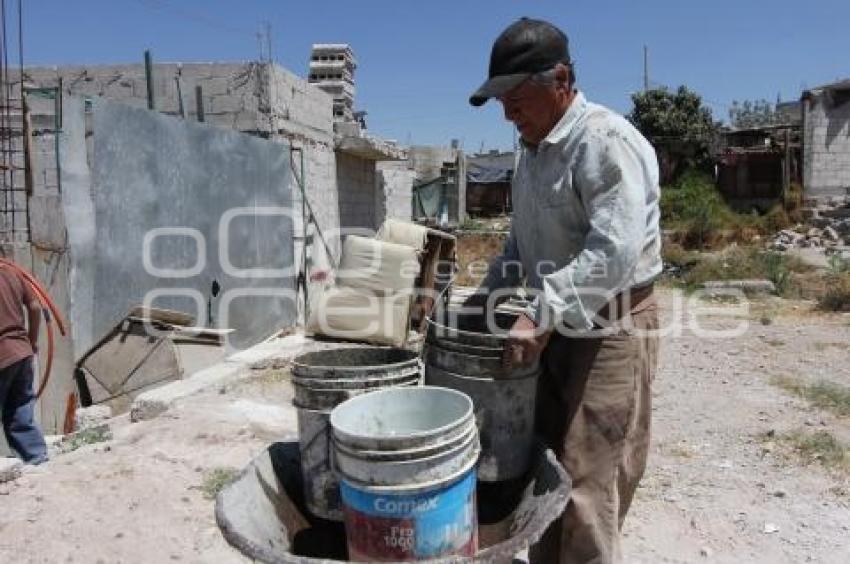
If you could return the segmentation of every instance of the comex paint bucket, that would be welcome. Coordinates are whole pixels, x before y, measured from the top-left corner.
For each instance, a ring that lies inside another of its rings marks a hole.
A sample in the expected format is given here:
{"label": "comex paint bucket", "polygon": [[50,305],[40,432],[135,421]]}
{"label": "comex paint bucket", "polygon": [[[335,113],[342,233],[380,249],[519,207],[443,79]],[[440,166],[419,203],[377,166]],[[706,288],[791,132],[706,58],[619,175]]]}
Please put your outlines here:
{"label": "comex paint bucket", "polygon": [[336,470],[340,478],[340,490],[343,503],[349,559],[359,561],[404,561],[450,556],[473,556],[477,550],[476,479],[475,467],[480,451],[471,398],[461,392],[437,387],[387,389],[356,397],[337,406],[331,414]]}

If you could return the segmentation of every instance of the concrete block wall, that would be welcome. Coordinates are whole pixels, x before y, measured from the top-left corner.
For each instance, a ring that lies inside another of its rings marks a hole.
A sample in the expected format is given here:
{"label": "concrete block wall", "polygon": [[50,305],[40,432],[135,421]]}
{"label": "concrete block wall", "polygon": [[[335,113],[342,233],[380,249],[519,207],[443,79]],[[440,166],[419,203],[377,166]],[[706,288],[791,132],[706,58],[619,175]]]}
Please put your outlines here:
{"label": "concrete block wall", "polygon": [[342,228],[351,227],[377,229],[375,209],[376,187],[375,162],[369,160],[361,159],[346,153],[337,153],[337,182],[339,194],[339,212],[340,224]]}
{"label": "concrete block wall", "polygon": [[806,198],[815,200],[844,199],[850,195],[850,102],[836,107],[830,107],[823,97],[817,96],[804,102],[804,189]]}
{"label": "concrete block wall", "polygon": [[[270,139],[285,141],[297,150],[291,154],[293,167],[301,177],[302,155],[304,193],[320,230],[329,246],[332,262],[339,258],[339,232],[340,222],[336,155],[334,151],[333,128],[333,99],[329,95],[290,72],[278,66],[264,67],[265,77],[259,92],[260,109],[271,129],[269,133]],[[303,251],[302,202],[301,188],[295,185],[293,194],[296,219],[296,257],[300,257]]]}
{"label": "concrete block wall", "polygon": [[326,141],[330,144],[332,140],[333,128],[333,98],[323,91],[290,72],[278,66],[273,66],[268,69],[268,81],[262,84],[268,84],[268,91],[261,94],[267,108],[269,108],[274,119],[275,134],[292,136],[304,135],[318,141]]}
{"label": "concrete block wall", "polygon": [[[179,115],[181,97],[186,119],[197,119],[196,86],[201,86],[205,120],[211,124],[247,132],[256,132],[260,130],[258,90],[259,65],[255,63],[161,63],[153,66],[153,88],[155,110],[171,115]],[[56,87],[61,77],[65,94],[102,97],[138,107],[147,107],[147,84],[143,64],[129,65],[68,66],[64,67],[31,67],[25,69],[24,78],[31,85],[42,87]]]}
{"label": "concrete block wall", "polygon": [[[70,306],[69,283],[70,265],[56,159],[56,130],[54,120],[32,119],[35,134],[30,140],[32,174],[33,178],[32,195],[27,201],[24,193],[14,193],[15,207],[22,210],[29,208],[31,242],[26,242],[26,233],[18,233],[14,239],[6,237],[3,243],[2,255],[10,258],[30,272],[40,281],[66,321],[67,336],[62,337],[54,325],[54,346],[51,378],[36,408],[36,418],[47,434],[62,433],[67,398],[74,388],[72,379],[74,359],[72,327],[68,325]],[[43,321],[39,341],[38,369],[37,382],[41,380],[48,353],[46,325]],[[22,167],[13,171],[5,180],[11,180],[16,188],[24,188],[23,152],[14,153],[15,166]],[[30,104],[31,111],[40,111],[41,102],[53,109],[53,101],[33,99]],[[15,215],[16,228],[26,225],[25,213]],[[23,151],[23,137],[15,137],[14,148]]]}

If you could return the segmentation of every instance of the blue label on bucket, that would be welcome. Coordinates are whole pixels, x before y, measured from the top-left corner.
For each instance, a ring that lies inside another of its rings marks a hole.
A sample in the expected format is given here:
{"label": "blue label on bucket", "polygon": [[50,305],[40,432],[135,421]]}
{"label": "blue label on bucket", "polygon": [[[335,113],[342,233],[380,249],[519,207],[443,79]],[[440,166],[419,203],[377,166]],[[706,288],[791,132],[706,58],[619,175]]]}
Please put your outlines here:
{"label": "blue label on bucket", "polygon": [[397,495],[377,494],[360,490],[343,480],[340,487],[346,515],[346,526],[350,558],[371,559],[425,558],[446,555],[473,555],[477,547],[475,495],[476,475],[472,470],[459,480],[448,486],[411,495]]}

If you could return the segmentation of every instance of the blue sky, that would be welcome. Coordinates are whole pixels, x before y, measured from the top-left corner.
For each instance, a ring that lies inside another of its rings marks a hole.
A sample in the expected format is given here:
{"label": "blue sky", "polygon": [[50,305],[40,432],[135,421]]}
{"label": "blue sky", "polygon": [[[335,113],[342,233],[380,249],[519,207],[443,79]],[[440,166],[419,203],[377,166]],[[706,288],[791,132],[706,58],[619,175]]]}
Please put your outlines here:
{"label": "blue sky", "polygon": [[367,110],[370,132],[405,143],[446,145],[457,137],[467,151],[512,147],[513,131],[493,102],[478,111],[467,104],[468,96],[485,77],[490,47],[498,32],[522,15],[551,20],[568,34],[581,88],[589,98],[626,114],[631,108],[630,94],[643,86],[643,45],[648,45],[652,85],[687,85],[702,95],[718,119],[725,119],[732,99],[797,99],[802,89],[850,76],[850,32],[850,3],[846,0],[774,0],[767,3],[753,0],[696,0],[482,1],[325,0],[321,1],[255,0],[24,0],[24,53],[26,65],[141,62],[144,49],[151,49],[158,62],[239,61],[256,59],[260,53],[256,34],[264,20],[271,23],[274,60],[304,77],[312,42],[348,42],[358,58],[356,108]]}

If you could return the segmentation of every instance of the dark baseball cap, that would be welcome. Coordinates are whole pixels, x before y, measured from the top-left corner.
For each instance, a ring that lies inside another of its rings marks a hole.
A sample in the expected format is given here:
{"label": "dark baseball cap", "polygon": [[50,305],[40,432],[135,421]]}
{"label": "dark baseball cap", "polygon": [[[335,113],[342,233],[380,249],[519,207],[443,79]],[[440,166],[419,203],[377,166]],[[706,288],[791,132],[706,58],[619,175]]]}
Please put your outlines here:
{"label": "dark baseball cap", "polygon": [[570,64],[567,36],[559,29],[547,21],[522,18],[503,31],[493,44],[490,59],[488,78],[472,95],[468,101],[474,106],[481,106],[490,98],[500,96],[515,87],[534,74],[550,70],[558,63]]}

